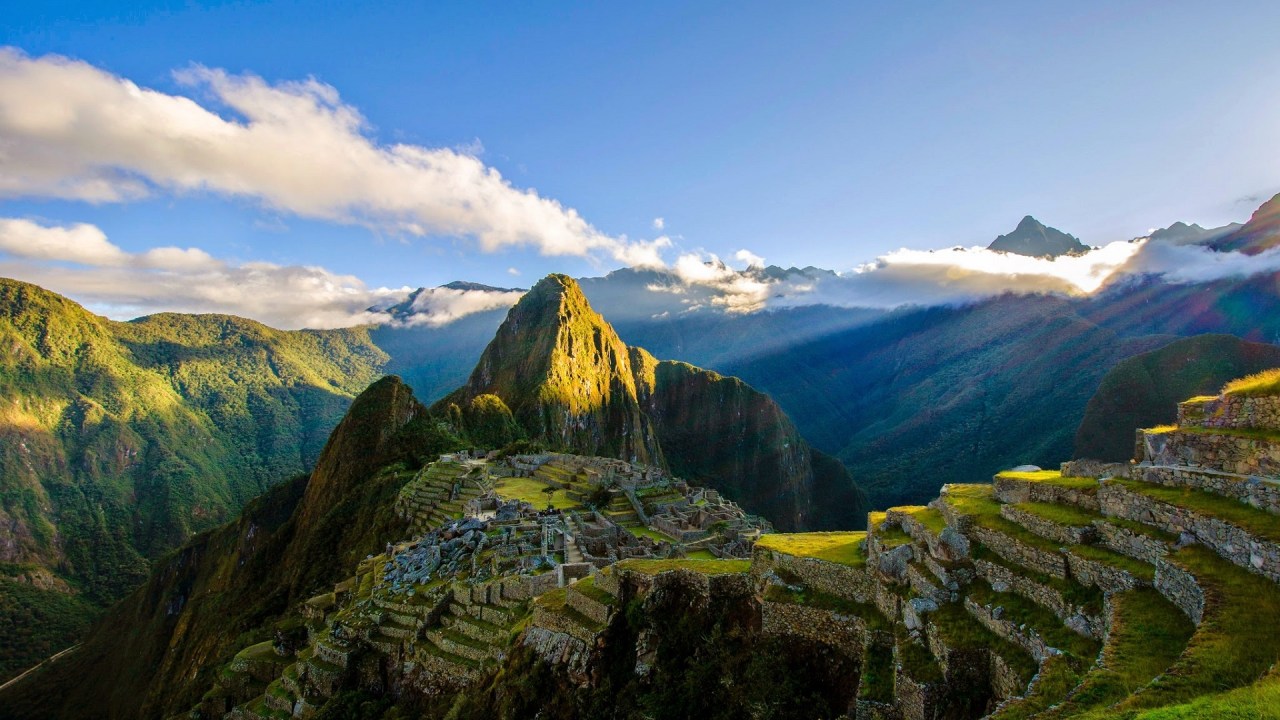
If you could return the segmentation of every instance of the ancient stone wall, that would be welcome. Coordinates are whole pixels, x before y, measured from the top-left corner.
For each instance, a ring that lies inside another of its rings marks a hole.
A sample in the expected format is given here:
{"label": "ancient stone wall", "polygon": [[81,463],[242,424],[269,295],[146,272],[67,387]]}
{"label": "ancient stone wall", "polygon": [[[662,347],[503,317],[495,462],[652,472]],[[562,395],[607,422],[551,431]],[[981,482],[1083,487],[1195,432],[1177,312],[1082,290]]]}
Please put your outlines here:
{"label": "ancient stone wall", "polygon": [[1086,544],[1092,541],[1097,533],[1092,524],[1084,526],[1069,526],[1050,521],[1038,515],[1010,505],[1003,505],[999,508],[1001,516],[1026,528],[1036,534],[1063,544]]}
{"label": "ancient stone wall", "polygon": [[1099,494],[1106,513],[1152,525],[1173,534],[1190,533],[1200,542],[1213,549],[1224,558],[1240,566],[1263,575],[1276,582],[1280,582],[1280,546],[1273,542],[1260,540],[1242,529],[1211,516],[1202,515],[1188,509],[1155,500],[1145,495],[1131,491],[1116,483],[1106,483]]}
{"label": "ancient stone wall", "polygon": [[1005,534],[980,527],[974,527],[971,531],[972,535],[983,545],[1010,562],[1021,565],[1064,580],[1067,576],[1067,568],[1065,559],[1061,553],[1048,551],[1023,543]]}
{"label": "ancient stone wall", "polygon": [[800,637],[831,646],[852,657],[861,657],[866,637],[866,623],[861,617],[842,614],[831,611],[796,604],[765,601],[762,605],[762,633],[771,636]]}
{"label": "ancient stone wall", "polygon": [[1205,593],[1192,574],[1170,562],[1162,560],[1156,564],[1156,570],[1153,585],[1163,596],[1177,607],[1198,626],[1202,620],[1205,606]]}
{"label": "ancient stone wall", "polygon": [[1139,460],[1157,466],[1191,466],[1243,476],[1280,476],[1280,442],[1263,438],[1189,431],[1172,431],[1158,432],[1138,430]]}
{"label": "ancient stone wall", "polygon": [[753,554],[752,571],[757,577],[772,570],[790,575],[814,590],[845,599],[863,603],[869,602],[871,595],[871,587],[875,584],[866,568],[858,568],[812,558],[796,557],[757,546]]}
{"label": "ancient stone wall", "polygon": [[1178,405],[1178,425],[1210,428],[1280,430],[1280,396],[1252,397],[1225,396],[1216,398],[1191,400]]}
{"label": "ancient stone wall", "polygon": [[1090,490],[1062,486],[1057,484],[1036,482],[997,475],[994,479],[995,495],[1001,502],[1013,504],[1028,502],[1040,502],[1078,506],[1088,510],[1097,511],[1099,507],[1096,495]]}
{"label": "ancient stone wall", "polygon": [[1249,476],[1181,466],[1157,466],[1144,463],[1133,467],[1132,472],[1134,479],[1173,487],[1189,487],[1236,499],[1257,508],[1280,515],[1280,481],[1273,477]]}

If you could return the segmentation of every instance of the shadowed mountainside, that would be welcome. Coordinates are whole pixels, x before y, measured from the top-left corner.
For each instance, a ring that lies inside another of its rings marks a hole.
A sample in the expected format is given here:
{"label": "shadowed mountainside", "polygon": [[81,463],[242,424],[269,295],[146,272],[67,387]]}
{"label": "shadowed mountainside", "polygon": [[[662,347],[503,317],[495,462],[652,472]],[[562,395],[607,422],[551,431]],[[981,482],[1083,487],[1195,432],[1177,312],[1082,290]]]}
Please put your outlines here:
{"label": "shadowed mountainside", "polygon": [[1129,358],[1119,363],[1103,377],[1098,390],[1090,400],[1075,436],[1075,457],[1120,462],[1127,461],[1134,453],[1132,438],[1127,434],[1131,429],[1166,425],[1175,422],[1177,404],[1186,398],[1216,393],[1230,380],[1280,366],[1280,346],[1244,341],[1229,335],[1207,334],[1176,341],[1162,348]]}

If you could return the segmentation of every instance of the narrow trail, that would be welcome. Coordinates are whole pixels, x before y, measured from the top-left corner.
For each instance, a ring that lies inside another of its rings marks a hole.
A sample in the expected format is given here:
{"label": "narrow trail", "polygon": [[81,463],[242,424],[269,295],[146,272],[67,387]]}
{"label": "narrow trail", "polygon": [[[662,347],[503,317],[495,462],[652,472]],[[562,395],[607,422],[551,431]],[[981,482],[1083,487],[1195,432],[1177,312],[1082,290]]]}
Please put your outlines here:
{"label": "narrow trail", "polygon": [[79,647],[79,642],[49,657],[15,677],[0,685],[0,692],[4,691],[5,689],[21,680],[28,675],[34,672],[46,664],[51,663],[66,654]]}

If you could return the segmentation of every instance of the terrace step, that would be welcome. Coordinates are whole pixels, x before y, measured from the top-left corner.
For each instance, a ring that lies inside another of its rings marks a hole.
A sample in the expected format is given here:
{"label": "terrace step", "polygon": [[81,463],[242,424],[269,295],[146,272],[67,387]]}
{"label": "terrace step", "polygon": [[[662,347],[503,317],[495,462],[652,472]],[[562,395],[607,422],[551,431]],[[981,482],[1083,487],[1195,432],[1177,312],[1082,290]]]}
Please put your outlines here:
{"label": "terrace step", "polygon": [[1190,534],[1198,541],[1213,549],[1225,559],[1275,582],[1280,582],[1280,522],[1270,513],[1218,495],[1186,487],[1174,488],[1128,479],[1111,479],[1104,484],[1100,492],[1104,513],[1139,522],[1173,534]]}
{"label": "terrace step", "polygon": [[1153,464],[1144,462],[1131,468],[1132,478],[1146,482],[1172,487],[1187,487],[1231,498],[1274,514],[1280,514],[1280,479],[1273,477],[1243,474],[1213,470],[1194,466]]}
{"label": "terrace step", "polygon": [[1203,616],[1178,658],[1139,692],[1134,693],[1107,709],[1116,715],[1133,714],[1144,709],[1189,702],[1198,697],[1251,685],[1257,681],[1280,659],[1280,588],[1270,581],[1224,560],[1210,549],[1200,545],[1189,545],[1172,554],[1169,560],[1191,574],[1204,593]]}
{"label": "terrace step", "polygon": [[997,474],[993,480],[995,497],[1003,503],[1013,504],[1036,502],[1071,505],[1094,511],[1099,509],[1097,498],[1098,480],[1091,478],[1063,477],[1060,471],[1045,471],[1023,472],[1008,471]]}
{"label": "terrace step", "polygon": [[978,581],[971,585],[964,602],[966,609],[984,626],[998,636],[1021,647],[1039,663],[1062,651],[1087,663],[1092,663],[1099,653],[1100,642],[1070,629],[1048,609],[1013,592],[998,592],[984,581]]}
{"label": "terrace step", "polygon": [[1110,630],[1098,662],[1090,668],[1064,702],[1036,717],[1041,718],[1061,718],[1107,708],[1127,698],[1135,689],[1145,686],[1171,666],[1185,650],[1194,630],[1194,625],[1166,599],[1153,589],[1139,589],[1114,595],[1110,600],[1111,612]]}
{"label": "terrace step", "polygon": [[1274,477],[1280,477],[1280,433],[1272,431],[1257,431],[1234,429],[1172,428],[1138,430],[1139,460],[1166,466],[1187,466],[1226,473]]}

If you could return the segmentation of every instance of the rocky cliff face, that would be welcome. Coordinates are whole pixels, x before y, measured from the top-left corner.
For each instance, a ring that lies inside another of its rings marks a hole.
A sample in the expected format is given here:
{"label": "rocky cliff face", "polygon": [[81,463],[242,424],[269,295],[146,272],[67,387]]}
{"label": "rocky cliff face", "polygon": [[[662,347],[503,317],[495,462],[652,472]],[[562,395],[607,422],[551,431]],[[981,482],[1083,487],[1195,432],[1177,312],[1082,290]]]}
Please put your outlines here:
{"label": "rocky cliff face", "polygon": [[841,465],[816,456],[775,401],[740,380],[681,363],[657,360],[640,348],[628,348],[609,324],[591,308],[576,281],[564,275],[551,275],[539,282],[514,307],[483,354],[467,384],[435,405],[432,411],[443,415],[457,405],[460,416],[475,399],[489,394],[501,399],[530,437],[558,449],[662,466],[691,481],[723,491],[750,511],[765,515],[783,529],[815,528],[857,524],[865,508],[863,496]]}

